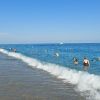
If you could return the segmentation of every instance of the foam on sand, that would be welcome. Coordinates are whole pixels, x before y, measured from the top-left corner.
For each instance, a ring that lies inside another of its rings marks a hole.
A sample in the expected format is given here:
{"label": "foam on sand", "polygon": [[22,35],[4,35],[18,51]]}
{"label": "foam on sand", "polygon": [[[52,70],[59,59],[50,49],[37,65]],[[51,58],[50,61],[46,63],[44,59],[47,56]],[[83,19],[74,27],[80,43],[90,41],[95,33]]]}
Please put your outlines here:
{"label": "foam on sand", "polygon": [[80,92],[87,95],[88,96],[87,99],[90,100],[100,100],[100,76],[94,75],[95,74],[90,74],[87,72],[80,71],[74,70],[67,68],[65,68],[65,67],[54,64],[46,63],[40,61],[33,58],[31,58],[19,53],[11,52],[8,51],[3,49],[0,49],[0,53],[1,52],[8,55],[9,56],[16,58],[21,60],[29,65],[34,68],[38,68],[48,72],[53,75],[54,75],[58,78],[63,79],[63,80],[65,83],[68,82],[76,86],[77,91],[81,91]]}

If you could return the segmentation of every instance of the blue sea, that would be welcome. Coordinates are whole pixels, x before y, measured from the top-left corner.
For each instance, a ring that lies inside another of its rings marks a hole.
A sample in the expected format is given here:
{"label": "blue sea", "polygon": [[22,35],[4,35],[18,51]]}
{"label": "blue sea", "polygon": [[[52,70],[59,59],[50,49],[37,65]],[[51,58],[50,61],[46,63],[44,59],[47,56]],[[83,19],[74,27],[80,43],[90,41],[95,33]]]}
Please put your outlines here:
{"label": "blue sea", "polygon": [[[54,44],[1,44],[0,47],[0,52],[21,60],[32,67],[33,68],[37,68],[45,71],[55,76],[59,79],[63,79],[61,80],[65,83],[69,83],[75,85],[76,85],[76,91],[83,92],[81,93],[86,94],[87,91],[89,96],[88,100],[89,99],[94,100],[100,100],[100,44],[98,43],[61,43],[62,44],[58,43]],[[88,58],[90,62],[90,65],[88,70],[87,71],[83,71],[83,61],[84,57]],[[74,56],[75,57],[78,59],[79,63],[78,65],[74,65],[73,60]],[[15,48],[16,50],[16,52],[14,52],[10,49]]]}

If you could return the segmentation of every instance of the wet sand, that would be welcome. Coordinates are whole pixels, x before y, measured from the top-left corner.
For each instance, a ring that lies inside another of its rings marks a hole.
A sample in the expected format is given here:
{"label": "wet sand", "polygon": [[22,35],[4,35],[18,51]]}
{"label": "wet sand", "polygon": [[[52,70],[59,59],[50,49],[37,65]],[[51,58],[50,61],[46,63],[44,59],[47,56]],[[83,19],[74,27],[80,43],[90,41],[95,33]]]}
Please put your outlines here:
{"label": "wet sand", "polygon": [[85,97],[82,96],[74,90],[74,86],[68,83],[64,83],[59,79],[58,79],[54,76],[49,74],[49,73],[42,70],[36,69],[37,68],[32,68],[26,64],[21,61],[11,57],[9,57],[1,53],[0,54],[0,100],[86,100]]}

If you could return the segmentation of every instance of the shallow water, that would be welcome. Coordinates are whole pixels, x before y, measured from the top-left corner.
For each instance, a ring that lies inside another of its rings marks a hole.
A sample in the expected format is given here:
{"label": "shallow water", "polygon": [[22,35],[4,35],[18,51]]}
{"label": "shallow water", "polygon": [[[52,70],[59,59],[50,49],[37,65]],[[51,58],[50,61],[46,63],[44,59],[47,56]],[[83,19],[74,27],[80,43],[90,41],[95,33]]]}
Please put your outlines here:
{"label": "shallow water", "polygon": [[79,94],[81,93],[79,93],[74,90],[75,86],[68,83],[63,83],[61,79],[58,79],[52,75],[51,75],[45,71],[34,68],[32,68],[26,64],[19,60],[11,57],[9,57],[1,53],[0,54],[0,99],[3,100],[83,100],[87,99]]}

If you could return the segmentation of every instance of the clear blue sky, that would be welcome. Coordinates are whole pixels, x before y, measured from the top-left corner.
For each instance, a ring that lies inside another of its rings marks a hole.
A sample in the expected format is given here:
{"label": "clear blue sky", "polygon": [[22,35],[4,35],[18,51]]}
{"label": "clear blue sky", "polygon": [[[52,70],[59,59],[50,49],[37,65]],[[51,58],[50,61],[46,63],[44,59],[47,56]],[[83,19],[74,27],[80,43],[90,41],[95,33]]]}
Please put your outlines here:
{"label": "clear blue sky", "polygon": [[75,42],[99,42],[100,44],[100,0],[0,0],[0,43],[36,43],[51,42],[49,43],[56,42],[68,42],[66,43]]}

